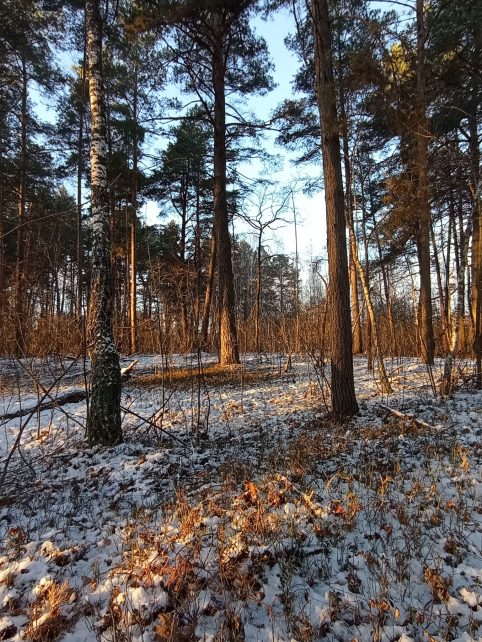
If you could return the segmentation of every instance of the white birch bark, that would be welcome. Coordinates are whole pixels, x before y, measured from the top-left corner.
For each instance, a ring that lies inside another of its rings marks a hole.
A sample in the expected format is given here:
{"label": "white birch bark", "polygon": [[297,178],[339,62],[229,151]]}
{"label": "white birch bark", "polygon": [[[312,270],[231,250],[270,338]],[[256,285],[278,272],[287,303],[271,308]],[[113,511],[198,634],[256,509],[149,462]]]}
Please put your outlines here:
{"label": "white birch bark", "polygon": [[90,151],[91,173],[91,219],[92,239],[91,294],[88,315],[88,346],[92,363],[91,372],[91,389],[90,406],[87,422],[87,435],[89,442],[94,444],[113,445],[122,441],[120,413],[120,400],[121,384],[119,360],[112,329],[112,298],[110,240],[110,214],[107,175],[107,134],[102,65],[102,33],[99,0],[85,0],[87,46],[87,63],[89,83],[89,94],[91,114],[91,140]]}

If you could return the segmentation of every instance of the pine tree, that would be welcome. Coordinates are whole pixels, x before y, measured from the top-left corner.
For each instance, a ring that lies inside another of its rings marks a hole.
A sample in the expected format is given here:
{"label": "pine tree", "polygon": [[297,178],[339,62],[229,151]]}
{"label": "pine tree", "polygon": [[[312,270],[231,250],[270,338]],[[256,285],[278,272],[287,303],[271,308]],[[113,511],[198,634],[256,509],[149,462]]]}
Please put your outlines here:
{"label": "pine tree", "polygon": [[312,0],[311,8],[314,32],[316,83],[322,135],[323,166],[326,210],[329,279],[328,309],[329,313],[329,333],[331,353],[331,389],[333,414],[338,417],[351,416],[359,412],[355,395],[354,384],[348,265],[346,243],[344,198],[337,110],[332,57],[330,23],[327,0]]}
{"label": "pine tree", "polygon": [[[226,94],[242,95],[265,92],[270,86],[269,72],[270,66],[265,42],[255,36],[249,25],[249,18],[258,8],[257,0],[211,0],[207,2],[192,0],[169,2],[159,0],[155,3],[143,2],[138,3],[143,10],[134,22],[139,28],[154,24],[173,25],[172,59],[177,68],[178,75],[185,79],[185,90],[196,94],[204,110],[213,130],[213,168],[214,218],[213,259],[215,251],[218,274],[219,336],[219,361],[224,365],[239,363],[239,352],[236,323],[231,242],[229,231],[229,215],[227,185],[228,109]],[[242,121],[230,123],[238,134],[253,132],[249,122]],[[238,111],[232,108],[231,118]]]}

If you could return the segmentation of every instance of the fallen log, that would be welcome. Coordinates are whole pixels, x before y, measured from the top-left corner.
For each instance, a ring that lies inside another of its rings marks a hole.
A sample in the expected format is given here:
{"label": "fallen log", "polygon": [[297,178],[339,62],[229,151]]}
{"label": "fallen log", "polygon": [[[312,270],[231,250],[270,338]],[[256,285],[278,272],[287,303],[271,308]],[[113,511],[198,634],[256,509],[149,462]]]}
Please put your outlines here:
{"label": "fallen log", "polygon": [[420,427],[428,429],[433,431],[437,431],[439,429],[434,426],[412,415],[407,414],[390,407],[384,404],[380,403],[377,405],[394,416],[404,421],[411,421],[416,425]]}
{"label": "fallen log", "polygon": [[[75,389],[57,396],[55,398],[51,397],[48,401],[44,401],[28,408],[23,408],[11,413],[0,415],[0,421],[5,422],[13,419],[18,418],[34,413],[50,410],[72,403],[78,403],[86,399],[87,395],[87,391],[85,389]],[[137,363],[137,359],[121,370],[121,377],[122,381],[128,380],[133,369]]]}

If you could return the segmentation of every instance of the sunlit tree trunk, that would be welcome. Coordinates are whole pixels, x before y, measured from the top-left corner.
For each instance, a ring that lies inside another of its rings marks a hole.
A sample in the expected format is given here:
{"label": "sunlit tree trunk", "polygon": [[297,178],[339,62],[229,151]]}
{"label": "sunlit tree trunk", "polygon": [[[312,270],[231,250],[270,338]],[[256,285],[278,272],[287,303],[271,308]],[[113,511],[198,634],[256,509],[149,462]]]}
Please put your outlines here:
{"label": "sunlit tree trunk", "polygon": [[211,250],[208,269],[208,279],[205,293],[201,331],[201,343],[203,347],[207,347],[208,343],[209,329],[209,322],[211,314],[211,310],[214,286],[215,273],[217,258],[217,242],[216,227],[213,226],[211,245]]}
{"label": "sunlit tree trunk", "polygon": [[346,242],[345,213],[341,164],[340,145],[331,46],[330,26],[327,0],[312,0],[311,4],[315,45],[316,84],[322,136],[323,166],[325,191],[329,281],[329,335],[331,351],[331,381],[332,409],[335,416],[352,416],[358,412],[358,406],[355,395],[354,384],[348,264]]}
{"label": "sunlit tree trunk", "polygon": [[428,131],[426,113],[425,80],[425,34],[423,0],[417,0],[416,8],[417,26],[417,133],[418,203],[419,216],[417,222],[417,251],[418,255],[420,288],[419,311],[420,357],[425,364],[433,364],[434,356],[434,341],[431,290],[430,233],[430,223],[431,217],[429,200],[428,179]]}
{"label": "sunlit tree trunk", "polygon": [[373,334],[377,359],[377,365],[380,377],[381,388],[383,393],[391,393],[392,389],[390,383],[386,370],[380,340],[379,331],[374,308],[372,302],[369,284],[365,271],[358,257],[358,250],[353,225],[349,221],[349,234],[352,259],[357,271],[360,281],[370,323]]}
{"label": "sunlit tree trunk", "polygon": [[[348,225],[354,228],[354,216],[353,207],[351,165],[349,149],[348,126],[345,99],[345,91],[343,81],[343,71],[341,67],[341,52],[338,57],[339,66],[338,73],[341,132],[342,134],[344,175],[345,185],[346,216]],[[350,241],[349,250],[349,268],[351,295],[351,304],[353,324],[353,353],[360,354],[363,350],[361,319],[361,314],[358,295],[358,280],[352,243]]]}
{"label": "sunlit tree trunk", "polygon": [[[235,312],[234,281],[232,261],[231,239],[229,233],[229,227],[226,184],[226,119],[225,96],[225,57],[222,24],[216,26],[213,45],[213,58],[212,62],[214,97],[214,213],[217,241],[217,261],[218,271],[220,340],[219,353],[219,360],[222,365],[235,364],[239,363],[239,356]],[[216,20],[221,20],[221,14],[216,14]]]}
{"label": "sunlit tree trunk", "polygon": [[85,7],[86,16],[87,60],[89,76],[89,93],[91,113],[91,139],[90,150],[91,172],[91,219],[92,241],[91,291],[88,315],[88,344],[91,360],[91,389],[90,406],[87,421],[87,436],[90,443],[96,444],[113,445],[122,441],[120,406],[121,385],[119,359],[112,332],[112,309],[113,305],[111,276],[110,209],[107,178],[107,136],[102,67],[102,39],[101,18],[99,10],[99,0],[86,0]]}

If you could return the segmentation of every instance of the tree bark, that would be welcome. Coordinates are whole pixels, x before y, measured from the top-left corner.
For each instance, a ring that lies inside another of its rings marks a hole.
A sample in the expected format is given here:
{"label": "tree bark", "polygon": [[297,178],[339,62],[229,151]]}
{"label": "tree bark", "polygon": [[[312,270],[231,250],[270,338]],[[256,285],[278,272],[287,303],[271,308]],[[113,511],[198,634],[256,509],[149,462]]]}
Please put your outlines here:
{"label": "tree bark", "polygon": [[[346,216],[349,226],[354,228],[354,214],[353,210],[351,164],[349,150],[348,125],[345,98],[345,91],[343,81],[343,72],[341,64],[341,50],[338,56],[338,60],[340,116],[342,134],[344,174],[345,182],[346,206]],[[349,268],[351,295],[351,301],[353,325],[353,352],[356,354],[361,354],[363,350],[362,332],[360,308],[358,294],[358,281],[352,243],[350,241],[349,250]],[[339,41],[339,49],[341,49]]]}
{"label": "tree bark", "polygon": [[84,43],[83,62],[81,72],[81,86],[79,110],[79,125],[77,145],[77,155],[78,153],[77,163],[77,256],[77,319],[82,320],[83,296],[83,259],[82,236],[82,178],[83,156],[84,116],[84,103],[86,83],[86,38],[84,32]]}
{"label": "tree bark", "polygon": [[430,223],[431,217],[429,200],[428,179],[428,130],[426,112],[425,83],[425,37],[423,0],[417,0],[416,7],[417,29],[417,72],[416,76],[417,88],[417,137],[418,203],[419,215],[417,223],[417,249],[420,275],[419,320],[420,348],[420,357],[423,362],[430,365],[434,363],[434,340],[431,289],[430,232]]}
{"label": "tree bark", "polygon": [[358,412],[358,405],[356,400],[354,386],[351,319],[350,308],[348,264],[346,242],[345,213],[339,136],[331,45],[330,23],[327,0],[312,0],[311,8],[314,29],[316,84],[322,136],[323,165],[325,189],[329,281],[329,330],[331,350],[331,382],[332,410],[334,415],[340,417],[352,416]]}
{"label": "tree bark", "polygon": [[208,277],[205,295],[201,331],[201,344],[205,349],[208,344],[209,324],[214,286],[214,282],[217,259],[217,235],[215,226],[213,226],[210,257],[208,269]]}
{"label": "tree bark", "polygon": [[219,360],[221,365],[239,364],[239,354],[235,313],[234,278],[233,274],[231,241],[229,233],[229,226],[226,185],[226,124],[225,101],[225,56],[223,31],[221,14],[215,13],[216,22],[214,36],[212,66],[214,97],[214,215],[218,247],[217,254],[219,298],[219,324],[220,331]]}
{"label": "tree bark", "polygon": [[138,153],[137,119],[138,115],[138,92],[137,94],[138,73],[137,64],[134,70],[133,122],[134,130],[132,148],[132,175],[131,198],[131,214],[129,228],[129,250],[130,260],[129,264],[130,268],[129,281],[129,343],[130,353],[133,354],[137,352],[137,274],[136,240],[137,206]]}
{"label": "tree bark", "polygon": [[477,117],[472,114],[469,118],[470,150],[472,182],[471,189],[473,201],[472,218],[472,273],[471,296],[471,313],[474,332],[473,348],[476,361],[476,389],[482,389],[482,204],[480,166],[480,153],[478,139]]}
{"label": "tree bark", "polygon": [[99,0],[85,0],[87,47],[87,60],[89,76],[89,93],[91,113],[91,139],[90,150],[91,172],[91,214],[92,246],[91,289],[88,319],[88,343],[91,360],[91,389],[90,406],[87,421],[87,438],[91,444],[114,445],[122,441],[120,409],[121,380],[119,360],[112,329],[112,310],[113,304],[111,274],[110,207],[107,178],[107,131],[102,61],[102,33]]}
{"label": "tree bark", "polygon": [[28,79],[26,61],[22,59],[21,64],[22,68],[21,79],[21,105],[20,120],[21,124],[20,139],[20,175],[18,209],[18,223],[16,249],[15,290],[15,355],[21,357],[25,355],[26,346],[25,327],[25,309],[24,302],[25,294],[23,290],[25,283],[25,234],[27,191],[27,111],[28,89]]}
{"label": "tree bark", "polygon": [[256,282],[255,305],[255,347],[258,354],[260,353],[260,321],[261,299],[262,263],[261,257],[262,251],[262,227],[260,227],[259,232],[257,248],[257,275]]}

